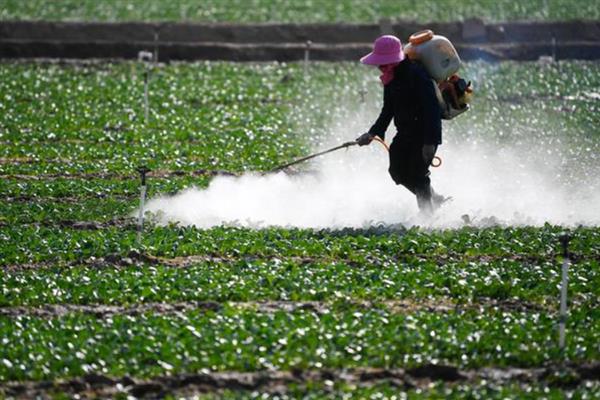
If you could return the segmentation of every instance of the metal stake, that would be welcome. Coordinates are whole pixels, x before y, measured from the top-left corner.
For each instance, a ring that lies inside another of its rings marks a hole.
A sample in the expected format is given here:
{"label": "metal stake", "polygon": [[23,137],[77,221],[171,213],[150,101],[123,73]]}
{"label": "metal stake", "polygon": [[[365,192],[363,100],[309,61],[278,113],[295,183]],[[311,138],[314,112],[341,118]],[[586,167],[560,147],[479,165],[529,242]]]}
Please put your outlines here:
{"label": "metal stake", "polygon": [[150,71],[150,67],[149,63],[153,60],[153,53],[146,51],[140,51],[138,54],[138,61],[142,62],[147,61],[145,62],[144,81],[144,112],[145,122],[148,123],[149,111],[149,106],[148,95],[149,87]]}
{"label": "metal stake", "polygon": [[148,95],[149,75],[149,70],[147,66],[144,75],[144,116],[146,124],[148,122],[149,110]]}
{"label": "metal stake", "polygon": [[562,280],[561,287],[560,306],[559,329],[559,348],[563,351],[565,346],[566,332],[565,333],[567,318],[567,297],[568,275],[568,268],[570,261],[569,257],[568,246],[570,238],[567,234],[560,237],[560,241],[563,249]]}
{"label": "metal stake", "polygon": [[158,62],[159,50],[159,32],[160,28],[157,27],[154,32],[154,52],[153,57],[154,65],[156,66]]}
{"label": "metal stake", "polygon": [[310,58],[310,51],[312,43],[312,41],[308,40],[307,39],[306,44],[304,56],[304,71],[305,79],[307,78],[308,74],[308,69]]}
{"label": "metal stake", "polygon": [[147,189],[146,182],[146,173],[150,171],[147,167],[143,166],[138,168],[138,172],[140,173],[141,182],[140,193],[140,206],[138,215],[137,244],[141,244],[142,234],[143,230],[144,216],[144,210],[146,193]]}

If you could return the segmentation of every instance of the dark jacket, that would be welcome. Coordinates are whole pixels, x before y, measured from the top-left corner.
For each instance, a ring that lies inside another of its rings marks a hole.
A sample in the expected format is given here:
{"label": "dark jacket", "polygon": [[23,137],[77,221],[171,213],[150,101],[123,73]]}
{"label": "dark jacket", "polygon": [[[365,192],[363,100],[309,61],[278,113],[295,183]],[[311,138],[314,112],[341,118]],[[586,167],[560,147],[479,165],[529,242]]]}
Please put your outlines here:
{"label": "dark jacket", "polygon": [[422,143],[437,145],[441,144],[441,126],[442,110],[438,102],[433,82],[424,67],[418,62],[411,61],[407,58],[396,67],[393,80],[388,84],[384,86],[384,101],[382,110],[377,120],[369,130],[370,134],[379,136],[383,139],[387,128],[392,118],[399,135],[408,135]]}

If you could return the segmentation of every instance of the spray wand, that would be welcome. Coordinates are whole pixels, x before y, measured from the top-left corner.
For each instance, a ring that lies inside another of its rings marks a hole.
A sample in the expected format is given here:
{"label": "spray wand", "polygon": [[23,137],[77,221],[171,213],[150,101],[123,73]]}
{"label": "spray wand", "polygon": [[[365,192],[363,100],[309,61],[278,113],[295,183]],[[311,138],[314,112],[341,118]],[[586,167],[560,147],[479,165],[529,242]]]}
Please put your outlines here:
{"label": "spray wand", "polygon": [[351,142],[346,142],[340,145],[321,152],[317,153],[307,156],[277,167],[268,172],[277,172],[294,165],[304,162],[322,155],[324,155],[341,149],[350,147],[359,144],[355,141],[349,141]]}
{"label": "spray wand", "polygon": [[[289,167],[309,160],[338,150],[351,147],[355,145],[359,145],[357,141],[350,141],[324,151],[313,154],[307,156],[288,163],[279,166],[267,172],[270,173],[277,172]],[[389,147],[385,141],[378,136],[374,136],[373,140],[378,142],[389,152]],[[442,162],[441,158],[435,155],[434,160],[438,160],[434,165],[433,160],[431,165],[436,168],[441,166]]]}

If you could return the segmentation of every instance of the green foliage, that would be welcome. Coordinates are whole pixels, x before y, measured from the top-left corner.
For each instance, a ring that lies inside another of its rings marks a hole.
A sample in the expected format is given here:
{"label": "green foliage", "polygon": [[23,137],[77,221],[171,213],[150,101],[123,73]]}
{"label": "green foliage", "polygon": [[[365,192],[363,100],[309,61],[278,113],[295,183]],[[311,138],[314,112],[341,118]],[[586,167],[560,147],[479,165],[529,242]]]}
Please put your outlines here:
{"label": "green foliage", "polygon": [[[474,311],[439,313],[421,312],[403,315],[376,308],[368,309],[343,306],[320,315],[311,311],[279,312],[268,314],[226,309],[218,313],[193,311],[172,316],[149,315],[133,316],[119,315],[101,320],[93,316],[70,314],[64,317],[45,319],[24,316],[15,318],[0,317],[0,329],[3,345],[0,349],[0,359],[9,360],[12,367],[0,362],[0,380],[44,379],[78,375],[95,372],[118,376],[129,374],[144,376],[194,371],[202,369],[251,371],[267,369],[313,368],[392,367],[420,365],[427,361],[471,367],[491,365],[534,366],[561,359],[563,355],[556,347],[550,346],[555,330],[555,320],[547,315],[536,313],[507,312],[488,310],[484,313]],[[575,361],[598,359],[599,353],[600,332],[594,329],[600,310],[574,311],[571,315],[573,338],[566,349],[566,356]]]}
{"label": "green foliage", "polygon": [[[340,141],[352,139],[359,128],[346,124],[357,111],[376,114],[381,94],[376,72],[353,64],[314,63],[303,78],[301,64],[237,64],[205,62],[153,66],[150,90],[151,117],[143,121],[141,66],[135,63],[65,64],[3,63],[0,72],[0,307],[43,307],[48,304],[115,305],[134,307],[141,303],[214,301],[224,304],[219,310],[110,316],[103,320],[92,315],[75,313],[43,318],[26,314],[0,317],[0,381],[78,376],[89,372],[138,376],[207,370],[259,370],[270,368],[406,367],[435,361],[464,366],[538,366],[562,359],[555,345],[560,259],[559,236],[566,230],[574,237],[571,246],[575,261],[570,270],[567,359],[577,362],[599,360],[600,234],[599,227],[492,227],[445,230],[376,226],[366,229],[321,230],[274,228],[256,230],[231,226],[208,229],[148,224],[141,244],[137,245],[135,229],[125,220],[138,205],[139,182],[135,167],[147,163],[158,175],[149,177],[149,197],[172,193],[194,185],[205,188],[211,180],[211,171],[263,171],[326,144],[325,126],[344,133]],[[446,127],[448,140],[485,140],[496,144],[563,141],[566,152],[539,159],[557,157],[568,166],[570,157],[593,157],[600,152],[597,129],[599,109],[595,90],[600,84],[600,69],[596,63],[562,62],[557,65],[468,63],[463,74],[475,83],[474,110]],[[565,392],[541,385],[527,388],[510,386],[469,388],[441,385],[408,394],[417,398],[502,398],[514,395],[555,397]],[[240,308],[235,301],[254,302],[264,300],[321,301],[328,312],[300,310],[289,313]],[[127,257],[133,249],[158,257],[201,256],[189,266],[177,268],[162,262],[130,264],[109,261]],[[385,302],[401,299],[414,303],[459,304],[452,312],[405,310],[400,312]],[[291,392],[319,398],[351,393],[348,387],[323,388],[317,385]],[[363,397],[392,393],[393,388],[359,388]],[[76,229],[68,221],[104,222],[96,229]],[[492,306],[493,301],[527,303],[512,310]],[[575,388],[583,399],[598,392],[597,387]],[[582,172],[561,169],[561,180],[570,181]],[[590,161],[586,173],[595,173],[600,166]],[[360,91],[367,90],[365,105],[360,102]],[[361,301],[373,302],[372,308],[355,304]]]}
{"label": "green foliage", "polygon": [[205,0],[201,2],[190,0],[179,0],[166,2],[159,0],[105,0],[101,2],[90,0],[55,0],[50,2],[42,0],[3,0],[0,18],[5,19],[86,20],[117,21],[138,21],[143,20],[166,21],[239,22],[376,22],[382,18],[401,19],[415,19],[423,22],[460,20],[472,17],[481,17],[495,21],[516,20],[556,20],[580,18],[597,19],[600,15],[597,1],[581,0],[535,0],[523,1],[501,0],[463,0],[459,2],[426,0],[417,2],[410,0],[383,0],[375,2],[367,2],[360,0],[331,0],[305,1],[271,0]]}
{"label": "green foliage", "polygon": [[[500,227],[483,229],[469,227],[455,230],[431,231],[415,228],[401,232],[395,231],[370,235],[368,231],[340,234],[335,231],[322,231],[276,228],[254,230],[245,228],[221,227],[204,230],[193,227],[157,226],[146,232],[141,245],[148,254],[170,257],[201,254],[206,255],[240,257],[321,257],[335,259],[340,258],[361,263],[379,259],[385,262],[401,255],[450,256],[454,255],[472,257],[488,255],[510,257],[516,254],[552,259],[555,254],[560,254],[558,239],[564,228],[547,225],[543,228]],[[125,256],[132,250],[136,234],[134,230],[117,227],[108,227],[100,230],[56,229],[52,227],[25,226],[3,227],[0,232],[7,242],[4,263],[84,261],[91,256],[100,257],[115,253]],[[599,229],[582,227],[572,231],[574,237],[571,250],[585,256],[597,257],[600,252]]]}
{"label": "green foliage", "polygon": [[[149,196],[178,191],[193,184],[204,188],[210,180],[210,175],[193,175],[194,171],[226,170],[231,172],[264,171],[307,153],[310,148],[322,148],[331,136],[323,126],[345,133],[340,142],[354,138],[365,126],[348,126],[347,121],[359,111],[376,115],[381,95],[376,73],[367,68],[353,64],[313,63],[305,80],[298,64],[238,64],[205,62],[160,66],[153,70],[150,88],[151,117],[147,124],[143,117],[143,68],[135,63],[67,65],[43,64],[1,64],[0,71],[0,173],[10,178],[0,180],[4,221],[24,223],[58,218],[64,212],[64,219],[108,220],[122,215],[135,207],[132,201],[139,191],[135,166],[146,164],[160,175],[150,178]],[[475,86],[474,108],[468,114],[445,126],[446,141],[484,141],[492,144],[519,143],[524,147],[548,143],[547,149],[530,154],[540,168],[556,170],[557,179],[570,185],[586,176],[600,175],[600,163],[573,162],[582,159],[594,160],[600,149],[597,133],[600,111],[592,88],[600,86],[600,70],[596,63],[562,62],[557,66],[542,66],[532,63],[512,63],[490,64],[478,62],[467,64],[463,73]],[[83,198],[85,204],[62,202],[48,197]],[[160,176],[161,171],[180,171],[180,175]],[[515,174],[528,174],[528,170],[516,165]],[[360,102],[360,91],[366,91],[366,104]],[[24,197],[33,201],[13,200]]]}
{"label": "green foliage", "polygon": [[[285,258],[272,260],[234,260],[227,262],[205,262],[183,268],[160,266],[146,266],[137,268],[115,267],[91,268],[87,266],[68,268],[56,267],[0,274],[0,306],[42,306],[46,304],[91,304],[132,305],[145,302],[242,301],[271,300],[302,301],[310,300],[334,302],[344,300],[351,300],[452,299],[458,303],[485,300],[518,300],[556,309],[560,275],[559,264],[553,260],[525,263],[519,261],[499,260],[487,262],[425,259],[410,256],[398,263],[390,257],[369,256],[368,261],[358,255],[352,262],[316,260],[308,263]],[[571,268],[569,294],[572,305],[579,307],[593,307],[598,305],[598,288],[600,283],[599,264],[594,261],[579,263]]]}

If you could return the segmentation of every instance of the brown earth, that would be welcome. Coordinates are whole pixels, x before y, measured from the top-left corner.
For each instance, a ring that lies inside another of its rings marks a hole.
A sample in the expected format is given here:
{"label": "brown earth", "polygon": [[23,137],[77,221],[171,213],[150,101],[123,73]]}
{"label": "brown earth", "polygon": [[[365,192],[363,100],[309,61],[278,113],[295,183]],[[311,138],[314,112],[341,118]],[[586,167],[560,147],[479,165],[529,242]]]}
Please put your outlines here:
{"label": "brown earth", "polygon": [[168,394],[184,396],[210,392],[217,393],[223,390],[256,391],[271,393],[285,393],[291,384],[301,389],[319,383],[327,387],[337,383],[343,383],[360,387],[366,387],[381,383],[386,383],[404,390],[429,387],[432,382],[484,384],[523,383],[545,383],[556,387],[571,388],[576,387],[587,382],[600,380],[600,361],[582,364],[549,365],[536,368],[501,368],[489,367],[467,370],[448,365],[427,364],[411,368],[382,369],[378,368],[337,370],[307,370],[240,372],[233,371],[221,372],[204,371],[199,373],[179,374],[168,376],[160,376],[144,380],[127,377],[117,378],[92,373],[81,377],[64,380],[51,381],[12,382],[0,384],[0,393],[10,397],[21,398],[48,397],[54,393],[83,396],[87,398],[112,398],[118,395],[129,395],[139,398],[161,398]]}
{"label": "brown earth", "polygon": [[[0,264],[0,268],[6,271],[18,271],[41,268],[58,267],[64,268],[80,266],[89,266],[94,268],[113,267],[126,267],[149,265],[157,265],[175,268],[184,268],[201,263],[226,263],[268,261],[281,261],[281,255],[251,255],[211,254],[193,255],[170,258],[158,256],[131,251],[127,254],[110,254],[103,256],[76,260],[68,262],[50,261],[35,263],[7,264]],[[525,264],[538,264],[550,262],[556,262],[561,255],[557,253],[535,255],[527,254],[468,255],[459,253],[437,254],[399,253],[388,256],[390,261],[398,263],[409,263],[419,261],[430,261],[441,265],[451,262],[469,261],[479,263],[487,263],[504,260],[518,262]],[[134,229],[135,219],[130,218],[102,222],[72,221],[68,220],[34,223],[30,225],[47,226],[86,230],[95,230],[113,226],[128,229]],[[317,263],[344,263],[351,267],[360,268],[361,264],[357,261],[339,256],[305,256],[301,257],[291,256],[284,259],[302,265]],[[600,255],[582,255],[575,253],[570,253],[571,261],[575,263],[594,260],[600,261]],[[378,265],[378,259],[365,258],[373,265]],[[397,231],[389,231],[388,233],[403,234]],[[378,231],[377,235],[385,234]],[[358,234],[368,235],[368,232]]]}
{"label": "brown earth", "polygon": [[370,50],[371,42],[382,33],[394,33],[404,40],[413,32],[427,28],[446,36],[455,44],[463,59],[512,60],[535,60],[542,56],[553,56],[557,59],[600,59],[600,21],[528,22],[515,22],[486,24],[483,20],[471,19],[461,22],[423,24],[412,21],[387,22],[383,21],[378,24],[228,24],[154,23],[106,23],[19,21],[0,21],[0,58],[84,58],[136,59],[140,50],[154,51],[160,61],[185,60],[280,61],[304,60],[306,50],[310,49],[310,59],[330,61],[356,60]]}
{"label": "brown earth", "polygon": [[[262,313],[309,311],[319,314],[329,313],[336,305],[330,302],[320,301],[293,301],[264,300],[260,301],[221,302],[207,301],[166,303],[143,303],[125,306],[96,304],[92,305],[66,304],[47,304],[35,307],[25,306],[12,306],[0,307],[0,316],[12,317],[29,316],[44,318],[54,318],[73,313],[87,314],[100,318],[104,318],[116,315],[137,315],[147,313],[158,315],[174,314],[189,311],[208,311],[219,312],[224,306],[240,309],[250,309]],[[501,300],[486,298],[481,298],[468,302],[458,302],[449,298],[441,297],[433,299],[413,299],[370,301],[344,301],[344,305],[367,309],[383,307],[393,313],[399,314],[412,313],[422,311],[441,313],[453,311],[476,310],[482,311],[493,309],[511,312],[545,312],[554,313],[555,307],[551,304],[545,305],[509,299]]]}

